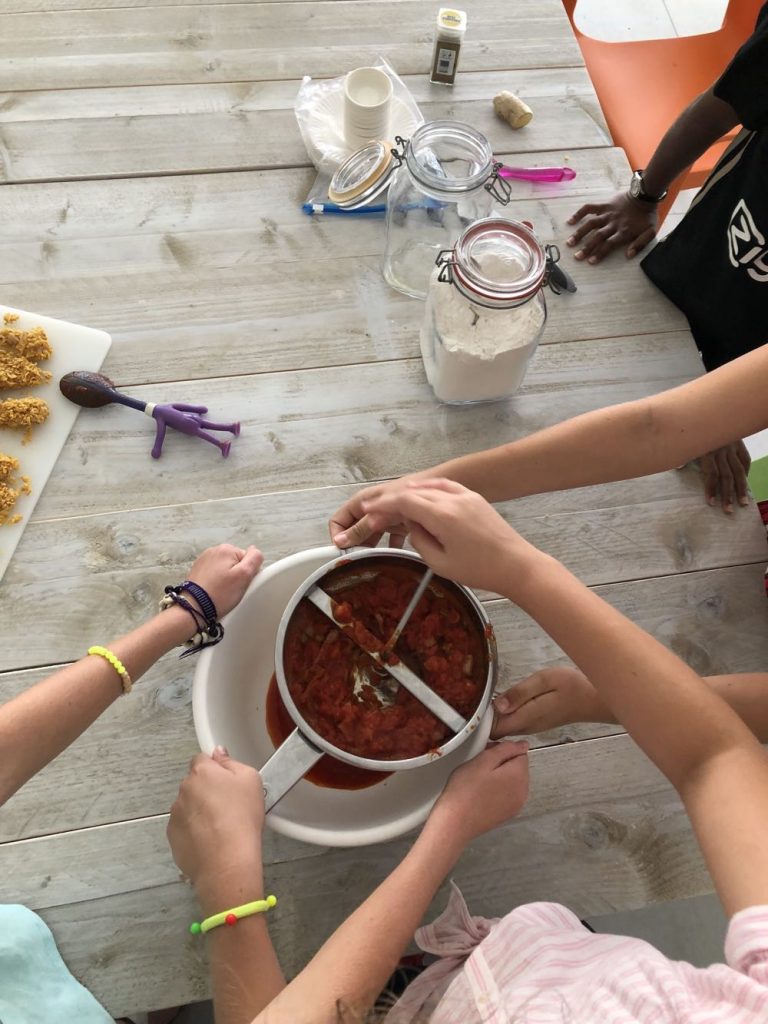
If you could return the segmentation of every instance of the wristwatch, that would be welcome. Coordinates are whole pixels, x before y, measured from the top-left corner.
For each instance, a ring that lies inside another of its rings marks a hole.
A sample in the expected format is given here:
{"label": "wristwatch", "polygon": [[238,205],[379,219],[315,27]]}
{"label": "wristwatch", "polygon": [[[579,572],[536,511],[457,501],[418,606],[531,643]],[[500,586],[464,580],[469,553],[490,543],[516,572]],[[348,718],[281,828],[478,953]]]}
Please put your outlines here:
{"label": "wristwatch", "polygon": [[665,189],[660,195],[654,196],[647,193],[644,188],[644,171],[639,169],[634,171],[630,182],[629,193],[632,198],[652,204],[656,204],[662,201],[668,195],[668,190]]}

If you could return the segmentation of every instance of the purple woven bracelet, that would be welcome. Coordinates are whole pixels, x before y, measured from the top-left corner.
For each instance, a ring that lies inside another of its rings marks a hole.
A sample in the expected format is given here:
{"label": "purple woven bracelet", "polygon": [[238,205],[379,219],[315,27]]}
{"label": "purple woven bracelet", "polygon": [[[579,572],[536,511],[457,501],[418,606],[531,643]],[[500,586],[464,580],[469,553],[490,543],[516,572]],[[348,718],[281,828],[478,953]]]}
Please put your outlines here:
{"label": "purple woven bracelet", "polygon": [[209,626],[216,624],[218,620],[218,615],[217,610],[213,601],[205,590],[195,582],[190,580],[185,580],[178,588],[179,591],[185,591],[196,600]]}

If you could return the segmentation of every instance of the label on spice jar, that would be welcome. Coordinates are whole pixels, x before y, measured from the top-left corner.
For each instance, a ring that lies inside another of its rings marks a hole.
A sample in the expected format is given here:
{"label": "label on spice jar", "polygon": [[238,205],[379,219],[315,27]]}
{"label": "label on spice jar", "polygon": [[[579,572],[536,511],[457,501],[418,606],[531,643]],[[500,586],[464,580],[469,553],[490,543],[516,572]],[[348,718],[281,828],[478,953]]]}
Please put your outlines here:
{"label": "label on spice jar", "polygon": [[453,84],[456,75],[458,58],[461,44],[457,41],[447,40],[439,40],[436,44],[430,81],[441,84]]}

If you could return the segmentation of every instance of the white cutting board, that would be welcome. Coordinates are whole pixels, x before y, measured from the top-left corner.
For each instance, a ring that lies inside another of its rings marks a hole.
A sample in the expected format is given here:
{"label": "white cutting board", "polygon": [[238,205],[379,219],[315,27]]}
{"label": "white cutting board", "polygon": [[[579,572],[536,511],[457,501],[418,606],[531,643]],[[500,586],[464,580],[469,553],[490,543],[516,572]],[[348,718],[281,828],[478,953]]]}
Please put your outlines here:
{"label": "white cutting board", "polygon": [[59,379],[72,370],[99,371],[111,344],[111,337],[106,332],[0,305],[0,326],[6,313],[18,314],[19,318],[12,326],[26,331],[40,325],[45,331],[53,350],[52,357],[39,366],[53,374],[50,381],[35,388],[0,390],[0,399],[31,396],[42,398],[48,403],[50,414],[46,422],[33,428],[32,439],[26,445],[22,444],[23,432],[0,427],[0,451],[17,458],[20,464],[19,475],[30,476],[32,494],[20,496],[12,513],[23,517],[17,524],[0,526],[0,576],[1,580],[40,495],[77,417],[80,407],[66,400],[59,390]]}

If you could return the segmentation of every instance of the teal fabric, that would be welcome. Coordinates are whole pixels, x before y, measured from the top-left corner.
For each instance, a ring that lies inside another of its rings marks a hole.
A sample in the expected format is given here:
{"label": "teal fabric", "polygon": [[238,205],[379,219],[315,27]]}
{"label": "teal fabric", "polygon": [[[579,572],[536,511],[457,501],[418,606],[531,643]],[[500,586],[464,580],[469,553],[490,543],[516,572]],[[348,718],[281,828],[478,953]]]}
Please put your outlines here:
{"label": "teal fabric", "polygon": [[20,905],[0,905],[0,1024],[113,1024],[113,1019],[87,990],[70,974],[57,949],[51,931],[38,915]]}

